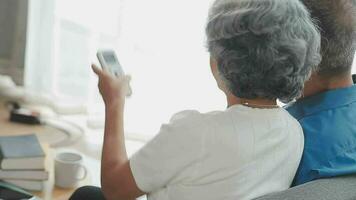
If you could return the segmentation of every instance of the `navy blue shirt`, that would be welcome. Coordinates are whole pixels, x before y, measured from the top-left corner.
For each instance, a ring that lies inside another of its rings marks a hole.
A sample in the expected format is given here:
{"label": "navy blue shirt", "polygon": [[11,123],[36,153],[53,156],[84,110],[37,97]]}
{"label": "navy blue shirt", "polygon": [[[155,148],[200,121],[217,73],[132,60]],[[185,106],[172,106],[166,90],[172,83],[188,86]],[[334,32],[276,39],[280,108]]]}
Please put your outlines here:
{"label": "navy blue shirt", "polygon": [[301,162],[294,181],[293,185],[299,185],[316,179],[344,175],[356,173],[356,85],[346,88],[333,90],[318,94],[298,101],[287,108],[290,114],[294,116],[300,123],[303,128],[305,140],[305,146]]}

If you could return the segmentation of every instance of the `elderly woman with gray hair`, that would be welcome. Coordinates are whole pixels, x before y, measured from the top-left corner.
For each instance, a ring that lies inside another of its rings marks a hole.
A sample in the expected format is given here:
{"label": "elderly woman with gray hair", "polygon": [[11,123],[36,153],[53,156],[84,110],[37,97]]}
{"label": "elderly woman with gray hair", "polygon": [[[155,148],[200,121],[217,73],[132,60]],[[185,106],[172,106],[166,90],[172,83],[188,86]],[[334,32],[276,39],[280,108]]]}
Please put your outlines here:
{"label": "elderly woman with gray hair", "polygon": [[[173,116],[169,123],[162,125],[158,135],[141,149],[131,158],[127,158],[124,142],[123,114],[125,98],[128,86],[128,77],[115,78],[94,66],[93,69],[99,77],[99,87],[106,106],[106,121],[102,161],[102,190],[106,199],[133,199],[147,193],[150,200],[225,200],[252,199],[270,193],[287,189],[291,184],[301,158],[303,147],[303,133],[299,123],[277,104],[277,99],[287,103],[300,96],[304,83],[309,77],[314,68],[320,61],[319,49],[320,43],[320,36],[304,6],[297,0],[217,0],[211,7],[206,30],[208,48],[211,55],[211,69],[220,89],[226,94],[228,109],[207,113],[200,113],[196,111],[184,111]],[[72,199],[80,199],[80,189],[73,195]]]}

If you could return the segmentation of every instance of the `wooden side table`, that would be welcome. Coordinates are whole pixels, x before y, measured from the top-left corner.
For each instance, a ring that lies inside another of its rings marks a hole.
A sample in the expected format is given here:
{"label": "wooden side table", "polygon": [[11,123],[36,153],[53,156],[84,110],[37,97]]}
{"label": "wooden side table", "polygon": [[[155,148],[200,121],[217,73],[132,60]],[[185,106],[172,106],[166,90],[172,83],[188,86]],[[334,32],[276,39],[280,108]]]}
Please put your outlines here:
{"label": "wooden side table", "polygon": [[[56,142],[61,141],[67,137],[63,132],[57,129],[47,126],[37,125],[28,125],[16,123],[9,122],[9,113],[5,106],[5,102],[0,99],[0,136],[9,136],[18,135],[31,134],[35,133],[38,137],[41,143],[51,144]],[[50,147],[48,155],[49,163],[49,171],[50,175],[49,179],[45,184],[45,188],[43,192],[30,192],[44,200],[68,200],[68,199],[75,189],[62,189],[54,186],[54,163],[53,161],[55,156],[56,150]],[[82,181],[80,185],[84,185],[90,183],[90,177],[87,177],[86,180]]]}
{"label": "wooden side table", "polygon": [[17,123],[13,123],[9,121],[9,112],[6,107],[4,101],[0,99],[0,136],[22,135],[27,134],[31,134],[35,133],[38,137],[41,142],[44,142],[50,144],[66,139],[67,135],[62,133],[64,132],[49,126],[35,125],[29,125]]}

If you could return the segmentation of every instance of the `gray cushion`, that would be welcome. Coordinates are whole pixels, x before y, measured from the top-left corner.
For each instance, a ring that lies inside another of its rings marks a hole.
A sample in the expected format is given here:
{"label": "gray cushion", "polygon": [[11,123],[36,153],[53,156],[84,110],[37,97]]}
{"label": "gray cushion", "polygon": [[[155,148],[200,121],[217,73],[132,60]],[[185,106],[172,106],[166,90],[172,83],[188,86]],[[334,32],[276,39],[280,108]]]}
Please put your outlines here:
{"label": "gray cushion", "polygon": [[255,200],[356,200],[356,175],[350,176],[341,177],[326,179],[322,179],[314,181],[298,186],[291,188],[286,191],[275,193],[258,198]]}

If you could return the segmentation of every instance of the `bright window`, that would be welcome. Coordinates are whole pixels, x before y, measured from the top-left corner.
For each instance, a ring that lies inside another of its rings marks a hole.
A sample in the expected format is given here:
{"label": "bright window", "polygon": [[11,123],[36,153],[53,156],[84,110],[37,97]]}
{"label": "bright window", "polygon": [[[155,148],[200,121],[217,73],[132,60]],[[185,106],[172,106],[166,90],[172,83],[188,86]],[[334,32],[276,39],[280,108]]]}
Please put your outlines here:
{"label": "bright window", "polygon": [[217,88],[209,67],[209,56],[205,48],[205,35],[204,30],[210,1],[204,0],[182,0],[178,1],[156,0],[47,0],[30,1],[29,45],[27,50],[26,75],[26,87],[41,95],[45,95],[60,112],[71,111],[86,112],[89,118],[103,119],[103,106],[96,85],[97,80],[90,69],[90,63],[96,61],[95,54],[98,49],[111,48],[116,50],[120,61],[126,72],[132,75],[133,96],[127,101],[125,125],[128,133],[150,136],[156,134],[161,124],[168,121],[171,115],[181,110],[188,109],[196,109],[202,112],[225,108],[225,101],[223,95]]}

